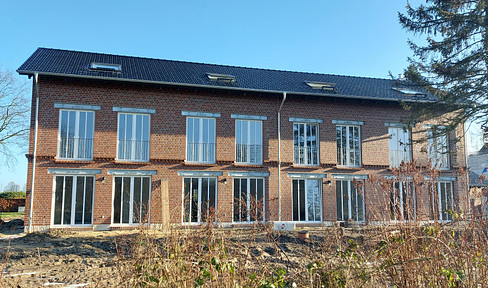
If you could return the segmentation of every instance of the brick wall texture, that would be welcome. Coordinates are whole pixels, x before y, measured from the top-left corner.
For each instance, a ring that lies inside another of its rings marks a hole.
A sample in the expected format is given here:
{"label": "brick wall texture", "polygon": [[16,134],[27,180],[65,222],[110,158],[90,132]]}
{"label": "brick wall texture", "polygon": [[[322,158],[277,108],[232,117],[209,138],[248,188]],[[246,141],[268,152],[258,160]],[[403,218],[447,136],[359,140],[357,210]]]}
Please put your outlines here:
{"label": "brick wall texture", "polygon": [[[388,128],[384,123],[402,123],[409,114],[396,102],[288,95],[281,112],[281,171],[278,171],[278,147],[277,116],[282,98],[281,94],[244,92],[214,89],[198,89],[122,82],[41,76],[39,80],[39,106],[37,151],[34,194],[33,226],[52,226],[54,175],[47,172],[51,168],[102,169],[95,177],[93,223],[110,225],[112,221],[112,200],[114,188],[114,177],[108,174],[108,169],[157,170],[157,175],[151,176],[152,185],[150,215],[150,223],[182,223],[183,189],[183,176],[178,176],[178,171],[220,171],[224,176],[218,176],[217,211],[218,222],[232,223],[233,179],[228,173],[232,171],[268,172],[270,176],[265,178],[265,199],[266,221],[278,221],[278,185],[281,180],[281,221],[292,221],[292,180],[287,173],[326,173],[326,178],[322,180],[322,220],[327,221],[337,220],[336,201],[336,180],[331,174],[368,175],[369,179],[364,184],[364,194],[366,210],[366,221],[380,221],[389,218],[389,197],[375,180],[392,174],[389,164]],[[55,103],[62,103],[100,106],[101,110],[95,112],[93,161],[75,161],[57,160],[59,121],[59,109],[53,107]],[[116,162],[117,140],[117,112],[113,112],[113,107],[147,108],[157,110],[150,117],[150,161],[146,163]],[[216,121],[216,164],[202,165],[185,163],[186,118],[181,111],[209,112],[222,114]],[[235,165],[235,121],[230,114],[241,114],[266,116],[267,120],[262,120],[263,136],[263,165]],[[293,122],[288,121],[290,117],[323,119],[319,126],[319,165],[311,167],[293,165]],[[364,121],[361,127],[361,168],[342,168],[337,166],[336,124],[332,120]],[[451,134],[450,154],[451,169],[436,175],[457,177],[453,183],[456,209],[463,210],[465,201],[465,177],[461,169],[465,167],[464,140],[454,141],[455,137],[462,137],[462,129]],[[428,220],[428,184],[420,183],[416,189],[417,216]],[[413,143],[412,154],[417,167],[428,165],[427,143]],[[33,96],[30,142],[30,152],[32,156],[35,121],[35,101]],[[412,130],[413,140],[425,137],[426,131],[423,124],[417,124]],[[30,156],[27,187],[31,188],[32,158]],[[28,191],[26,218],[27,223],[31,191]]]}

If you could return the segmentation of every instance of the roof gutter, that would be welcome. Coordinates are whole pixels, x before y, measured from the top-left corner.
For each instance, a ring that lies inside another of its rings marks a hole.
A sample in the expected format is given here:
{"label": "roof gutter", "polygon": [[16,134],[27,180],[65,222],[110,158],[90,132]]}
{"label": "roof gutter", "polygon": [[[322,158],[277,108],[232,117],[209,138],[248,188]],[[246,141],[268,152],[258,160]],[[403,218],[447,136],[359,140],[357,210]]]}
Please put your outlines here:
{"label": "roof gutter", "polygon": [[37,146],[38,118],[39,96],[38,78],[39,74],[35,72],[34,77],[35,93],[36,97],[35,118],[35,126],[34,135],[33,154],[32,167],[31,182],[31,186],[29,208],[29,214],[27,232],[30,233],[32,232],[33,207],[34,201],[33,202],[34,196],[35,180],[36,158]]}
{"label": "roof gutter", "polygon": [[278,151],[278,221],[281,221],[281,131],[281,110],[285,101],[287,96],[287,92],[282,92],[283,96],[277,115],[277,119]]}
{"label": "roof gutter", "polygon": [[[243,91],[278,94],[282,94],[284,91],[275,90],[257,89],[234,87],[217,86],[185,83],[179,83],[160,81],[144,80],[120,78],[106,77],[82,75],[77,75],[61,73],[47,73],[34,71],[16,70],[21,75],[32,75],[36,74],[48,76],[57,76],[99,80],[108,80],[124,82],[129,82],[149,84],[154,84],[175,86],[199,88],[213,89],[228,90]],[[360,96],[339,94],[321,93],[290,92],[288,93],[290,94],[308,96],[316,96],[342,98],[365,100],[371,100],[384,101],[397,102],[401,101],[406,102],[413,102],[417,103],[420,102],[424,103],[437,102],[432,100],[420,100],[398,99],[379,97]]]}

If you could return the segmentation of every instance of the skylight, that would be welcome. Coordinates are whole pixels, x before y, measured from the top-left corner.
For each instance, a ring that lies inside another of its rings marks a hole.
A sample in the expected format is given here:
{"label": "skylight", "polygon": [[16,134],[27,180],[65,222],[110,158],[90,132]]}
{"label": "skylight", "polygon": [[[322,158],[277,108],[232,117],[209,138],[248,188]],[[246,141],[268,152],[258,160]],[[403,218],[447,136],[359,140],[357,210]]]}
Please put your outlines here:
{"label": "skylight", "polygon": [[102,63],[92,62],[90,66],[91,71],[92,70],[95,70],[111,72],[121,72],[121,66],[120,64],[116,64]]}
{"label": "skylight", "polygon": [[236,82],[236,77],[232,75],[226,74],[208,73],[207,72],[207,77],[208,77],[210,81],[228,82],[231,83]]}
{"label": "skylight", "polygon": [[305,83],[313,89],[319,89],[323,90],[332,91],[335,89],[336,85],[335,83],[320,82],[314,81],[305,81]]}
{"label": "skylight", "polygon": [[392,89],[406,95],[415,96],[425,96],[426,94],[425,92],[419,91],[414,90],[406,88],[399,88],[393,87]]}

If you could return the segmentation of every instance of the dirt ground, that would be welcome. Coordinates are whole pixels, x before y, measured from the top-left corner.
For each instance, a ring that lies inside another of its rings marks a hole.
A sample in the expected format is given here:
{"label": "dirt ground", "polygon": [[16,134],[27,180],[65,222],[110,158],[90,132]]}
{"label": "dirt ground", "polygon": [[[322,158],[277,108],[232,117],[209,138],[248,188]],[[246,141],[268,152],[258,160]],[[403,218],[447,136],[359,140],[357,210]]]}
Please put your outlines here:
{"label": "dirt ground", "polygon": [[[119,270],[124,257],[120,255],[137,235],[138,231],[106,231],[100,232],[92,231],[80,232],[56,231],[45,233],[24,234],[21,220],[11,220],[0,225],[0,262],[1,270],[0,287],[119,287],[121,282]],[[253,257],[272,262],[286,261],[287,267],[306,267],[306,256],[314,246],[322,240],[312,233],[310,241],[302,241],[297,238],[297,232],[286,232],[281,234],[279,246],[269,241],[269,231],[251,232],[247,228],[237,232],[235,239],[231,239],[237,246],[251,245],[250,251]],[[164,232],[150,231],[146,233],[153,233],[155,238],[164,237]],[[250,241],[251,237],[255,240]]]}

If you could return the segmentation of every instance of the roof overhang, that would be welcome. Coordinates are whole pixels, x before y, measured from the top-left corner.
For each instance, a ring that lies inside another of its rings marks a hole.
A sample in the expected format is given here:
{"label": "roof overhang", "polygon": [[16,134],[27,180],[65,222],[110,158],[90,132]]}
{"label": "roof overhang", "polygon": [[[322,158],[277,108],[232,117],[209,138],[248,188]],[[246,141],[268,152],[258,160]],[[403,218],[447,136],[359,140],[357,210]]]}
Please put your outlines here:
{"label": "roof overhang", "polygon": [[246,88],[238,87],[218,86],[197,84],[181,83],[160,81],[119,78],[99,76],[81,75],[77,75],[62,73],[42,72],[36,71],[16,70],[21,75],[26,75],[31,76],[35,74],[48,76],[65,77],[98,80],[103,80],[123,82],[138,83],[185,87],[209,89],[231,90],[236,91],[252,92],[278,94],[286,93],[289,95],[296,95],[318,97],[326,97],[341,98],[363,100],[398,102],[419,102],[426,103],[435,101],[426,99],[424,100],[402,99],[396,99],[380,97],[376,97],[351,95],[324,93],[312,93],[288,91],[284,91],[260,89]]}

